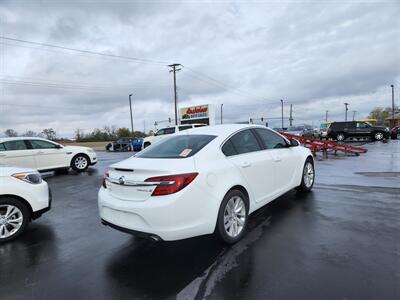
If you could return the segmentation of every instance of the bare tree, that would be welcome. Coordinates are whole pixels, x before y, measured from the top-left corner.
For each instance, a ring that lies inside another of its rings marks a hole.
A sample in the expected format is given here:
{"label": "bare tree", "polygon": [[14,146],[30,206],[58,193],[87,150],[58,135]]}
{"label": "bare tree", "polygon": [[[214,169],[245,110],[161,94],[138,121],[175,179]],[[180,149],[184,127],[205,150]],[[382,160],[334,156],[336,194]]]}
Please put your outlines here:
{"label": "bare tree", "polygon": [[18,135],[17,131],[16,131],[12,129],[8,129],[6,130],[5,130],[4,134],[8,137],[17,137]]}

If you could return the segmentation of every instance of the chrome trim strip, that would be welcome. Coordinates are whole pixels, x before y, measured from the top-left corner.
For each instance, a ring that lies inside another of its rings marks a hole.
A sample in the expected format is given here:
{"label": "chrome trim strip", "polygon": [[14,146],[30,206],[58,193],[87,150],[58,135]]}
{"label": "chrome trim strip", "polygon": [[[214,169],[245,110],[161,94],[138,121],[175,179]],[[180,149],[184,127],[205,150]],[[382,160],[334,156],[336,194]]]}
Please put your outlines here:
{"label": "chrome trim strip", "polygon": [[119,178],[116,178],[106,177],[106,181],[116,184],[121,185],[131,186],[144,187],[150,186],[167,185],[171,185],[175,183],[175,181],[165,181],[151,182],[137,181],[133,181],[125,179],[124,183],[122,184],[120,183]]}

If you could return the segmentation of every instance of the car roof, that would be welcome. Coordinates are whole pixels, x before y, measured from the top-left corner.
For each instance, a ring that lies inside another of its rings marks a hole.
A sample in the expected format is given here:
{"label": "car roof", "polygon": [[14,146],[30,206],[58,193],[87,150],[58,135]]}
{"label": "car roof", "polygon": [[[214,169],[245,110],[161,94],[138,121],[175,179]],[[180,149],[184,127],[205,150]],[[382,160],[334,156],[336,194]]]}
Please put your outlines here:
{"label": "car roof", "polygon": [[0,143],[1,143],[9,141],[25,140],[29,140],[33,139],[37,140],[50,141],[44,138],[38,137],[25,137],[21,136],[19,137],[6,137],[0,138]]}
{"label": "car roof", "polygon": [[267,127],[259,125],[239,124],[221,124],[219,125],[205,126],[194,128],[179,132],[179,133],[176,134],[195,134],[214,135],[222,138],[226,138],[230,136],[232,134],[240,130],[244,129],[257,128],[261,128],[268,129]]}

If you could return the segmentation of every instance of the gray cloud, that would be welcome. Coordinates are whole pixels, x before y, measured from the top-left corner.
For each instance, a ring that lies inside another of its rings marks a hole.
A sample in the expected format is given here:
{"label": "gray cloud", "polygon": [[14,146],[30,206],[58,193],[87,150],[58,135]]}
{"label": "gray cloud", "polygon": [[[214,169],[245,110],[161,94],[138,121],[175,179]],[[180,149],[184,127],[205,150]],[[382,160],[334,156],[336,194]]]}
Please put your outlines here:
{"label": "gray cloud", "polygon": [[[343,102],[350,102],[350,110],[357,110],[357,116],[364,118],[373,107],[390,105],[390,83],[400,88],[400,5],[397,1],[376,3],[303,2],[299,3],[196,2],[68,1],[1,1],[0,6],[0,35],[100,52],[184,64],[183,69],[178,73],[179,101],[181,105],[208,103],[224,104],[225,117],[232,122],[259,116],[275,117],[280,115],[280,98],[285,99],[285,116],[290,102],[295,106],[295,122],[319,123],[323,118],[327,109],[335,120],[343,118]],[[142,129],[145,120],[148,130],[154,122],[173,116],[172,78],[166,66],[140,63],[2,40],[0,46],[0,131],[13,127],[21,132],[52,126],[65,135],[71,135],[76,128],[89,129],[106,125],[129,126],[127,101],[129,93],[134,93],[134,105],[135,127]],[[208,75],[211,79],[190,71],[194,69]]]}

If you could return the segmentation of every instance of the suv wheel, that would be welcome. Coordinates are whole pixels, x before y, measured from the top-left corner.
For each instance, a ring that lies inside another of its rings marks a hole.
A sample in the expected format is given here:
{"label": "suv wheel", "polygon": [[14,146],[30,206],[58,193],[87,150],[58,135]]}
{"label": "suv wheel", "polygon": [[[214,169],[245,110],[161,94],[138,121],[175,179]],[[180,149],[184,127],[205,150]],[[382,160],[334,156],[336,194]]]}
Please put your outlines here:
{"label": "suv wheel", "polygon": [[344,141],[345,139],[345,135],[342,133],[338,133],[336,137],[337,141]]}
{"label": "suv wheel", "polygon": [[30,213],[28,208],[24,204],[17,200],[12,198],[4,198],[0,200],[0,243],[10,240],[15,238],[23,232],[26,228],[30,219]]}
{"label": "suv wheel", "polygon": [[84,171],[89,167],[90,161],[88,156],[84,154],[78,154],[72,159],[71,164],[72,169],[79,172],[83,172]]}
{"label": "suv wheel", "polygon": [[374,139],[378,141],[379,141],[383,140],[384,136],[385,135],[381,132],[376,132],[374,135]]}

